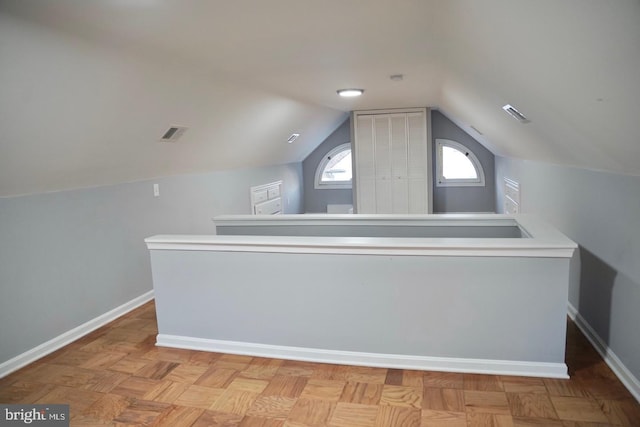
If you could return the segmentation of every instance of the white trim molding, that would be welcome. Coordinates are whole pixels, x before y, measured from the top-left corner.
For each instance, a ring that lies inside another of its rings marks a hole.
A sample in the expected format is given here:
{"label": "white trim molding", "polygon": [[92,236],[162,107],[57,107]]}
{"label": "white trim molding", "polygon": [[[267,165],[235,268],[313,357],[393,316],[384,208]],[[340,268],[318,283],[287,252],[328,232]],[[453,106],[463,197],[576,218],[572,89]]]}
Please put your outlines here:
{"label": "white trim molding", "polygon": [[99,316],[25,352],[11,359],[0,364],[0,379],[23,367],[63,347],[112,321],[125,314],[146,303],[154,298],[154,291],[152,290]]}
{"label": "white trim molding", "polygon": [[[470,214],[378,215],[335,215],[319,214],[315,215],[283,215],[259,217],[248,215],[223,216],[214,218],[217,227],[232,226],[246,227],[248,233],[254,226],[301,226],[299,235],[192,235],[157,235],[145,238],[148,250],[283,253],[373,255],[413,255],[446,256],[570,258],[578,246],[551,226],[534,217],[523,215]],[[413,238],[326,236],[304,236],[304,227],[313,225],[341,226],[345,225],[409,226],[426,227],[449,226],[454,227],[477,226],[510,226],[519,228],[523,238]]]}
{"label": "white trim molding", "polygon": [[209,339],[162,334],[158,334],[156,346],[251,356],[334,364],[401,369],[426,370],[449,372],[474,373],[497,375],[510,375],[569,379],[565,363],[550,363],[502,360],[435,357],[408,355],[370,353],[284,346]]}
{"label": "white trim molding", "polygon": [[594,347],[614,373],[625,386],[638,402],[640,402],[640,382],[609,347],[606,343],[599,335],[589,324],[573,305],[569,301],[568,306],[568,314],[569,316]]}

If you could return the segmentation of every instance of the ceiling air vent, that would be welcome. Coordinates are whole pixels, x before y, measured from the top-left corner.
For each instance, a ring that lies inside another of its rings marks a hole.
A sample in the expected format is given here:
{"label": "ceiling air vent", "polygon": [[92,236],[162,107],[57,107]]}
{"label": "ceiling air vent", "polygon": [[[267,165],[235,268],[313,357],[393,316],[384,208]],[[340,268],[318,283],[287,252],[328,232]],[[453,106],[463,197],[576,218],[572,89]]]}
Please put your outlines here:
{"label": "ceiling air vent", "polygon": [[514,107],[508,104],[502,107],[504,111],[505,111],[521,123],[529,123],[530,121],[528,118],[521,113]]}
{"label": "ceiling air vent", "polygon": [[179,126],[171,126],[162,136],[160,140],[160,141],[167,142],[174,142],[178,140],[184,133],[187,129],[187,127]]}
{"label": "ceiling air vent", "polygon": [[287,140],[288,143],[290,144],[294,142],[299,136],[301,134],[295,133],[293,133]]}

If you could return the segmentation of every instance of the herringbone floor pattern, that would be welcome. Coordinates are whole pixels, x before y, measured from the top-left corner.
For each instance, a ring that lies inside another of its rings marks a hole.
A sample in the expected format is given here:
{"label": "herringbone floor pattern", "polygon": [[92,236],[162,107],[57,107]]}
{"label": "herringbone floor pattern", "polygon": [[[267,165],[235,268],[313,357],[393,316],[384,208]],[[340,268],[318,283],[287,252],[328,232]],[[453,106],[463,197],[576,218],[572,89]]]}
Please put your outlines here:
{"label": "herringbone floor pattern", "polygon": [[71,426],[192,426],[291,427],[314,426],[347,427],[386,426],[600,426],[609,425],[640,426],[640,407],[573,324],[569,321],[567,360],[571,373],[570,380],[413,371],[320,364],[154,347],[156,331],[154,303],[149,303],[50,355],[0,380],[0,403],[70,403]]}

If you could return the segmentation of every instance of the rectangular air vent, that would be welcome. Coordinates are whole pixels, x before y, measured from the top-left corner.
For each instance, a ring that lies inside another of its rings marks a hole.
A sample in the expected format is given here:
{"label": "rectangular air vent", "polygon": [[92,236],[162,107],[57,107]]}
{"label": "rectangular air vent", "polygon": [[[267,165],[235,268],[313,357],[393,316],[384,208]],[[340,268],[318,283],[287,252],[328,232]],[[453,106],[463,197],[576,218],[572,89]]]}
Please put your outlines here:
{"label": "rectangular air vent", "polygon": [[293,133],[287,140],[288,143],[292,143],[298,138],[300,134],[297,133]]}
{"label": "rectangular air vent", "polygon": [[178,140],[184,133],[187,129],[187,127],[179,126],[171,126],[162,136],[160,140],[160,141],[169,142],[174,142]]}
{"label": "rectangular air vent", "polygon": [[504,111],[505,111],[521,123],[529,123],[530,121],[528,118],[521,113],[514,107],[508,104],[502,107]]}
{"label": "rectangular air vent", "polygon": [[520,187],[519,183],[509,178],[504,177],[504,214],[516,214],[520,213]]}

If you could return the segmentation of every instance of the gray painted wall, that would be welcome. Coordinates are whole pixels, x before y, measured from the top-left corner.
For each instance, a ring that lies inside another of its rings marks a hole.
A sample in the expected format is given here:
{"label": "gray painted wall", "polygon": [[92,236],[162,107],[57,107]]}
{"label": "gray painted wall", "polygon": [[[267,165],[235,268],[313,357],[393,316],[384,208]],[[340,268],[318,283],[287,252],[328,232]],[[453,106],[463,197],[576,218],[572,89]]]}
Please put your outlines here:
{"label": "gray painted wall", "polygon": [[[535,365],[539,362],[563,364],[565,351],[566,299],[570,260],[561,258],[434,256],[357,254],[224,252],[207,250],[193,251],[174,250],[151,250],[159,333],[184,337],[318,349],[379,353],[403,357],[407,355],[527,362]],[[501,364],[493,362],[488,369],[501,370]],[[189,317],[184,315],[184,307],[190,307]],[[329,271],[341,272],[328,279]]]}
{"label": "gray painted wall", "polygon": [[318,166],[323,157],[333,148],[344,143],[351,142],[350,127],[350,119],[348,118],[308,156],[302,163],[304,182],[304,211],[310,213],[323,213],[327,211],[327,204],[353,204],[352,189],[323,189],[319,190],[314,188],[315,177],[315,173]]}
{"label": "gray painted wall", "polygon": [[537,214],[553,224],[561,231],[580,245],[581,270],[580,279],[570,286],[569,301],[636,378],[640,378],[640,288],[640,177],[623,175],[496,157],[496,180],[498,191],[496,207],[499,213],[503,211],[503,180],[505,176],[518,181],[521,187],[521,212]]}
{"label": "gray painted wall", "polygon": [[[431,110],[432,140],[433,176],[434,185],[433,190],[433,213],[460,212],[494,212],[495,200],[495,189],[493,183],[495,174],[494,161],[494,155],[440,112],[436,110]],[[436,187],[436,139],[450,139],[463,145],[474,153],[482,165],[485,175],[485,187]]]}
{"label": "gray painted wall", "polygon": [[[283,179],[285,213],[300,213],[302,209],[302,166],[298,163],[279,166],[202,174],[184,175],[118,185],[12,198],[0,198],[0,358],[0,364],[100,315],[152,289],[151,271],[148,251],[142,239],[155,234],[213,234],[215,229],[211,217],[221,214],[250,214],[249,187]],[[160,197],[153,198],[153,183],[160,184]]]}
{"label": "gray painted wall", "polygon": [[[486,187],[439,187],[433,186],[433,213],[460,212],[493,212],[495,204],[495,189],[492,184],[495,174],[493,154],[437,110],[433,110],[431,114],[432,122],[432,153],[434,177],[433,182],[435,182],[435,138],[442,138],[454,140],[464,145],[474,152],[484,167]],[[318,190],[314,188],[315,173],[317,167],[324,155],[336,146],[351,140],[350,129],[350,119],[348,119],[337,129],[303,161],[304,191],[304,204],[305,212],[312,213],[326,212],[326,204],[353,204],[353,197],[352,190],[332,189]]]}

